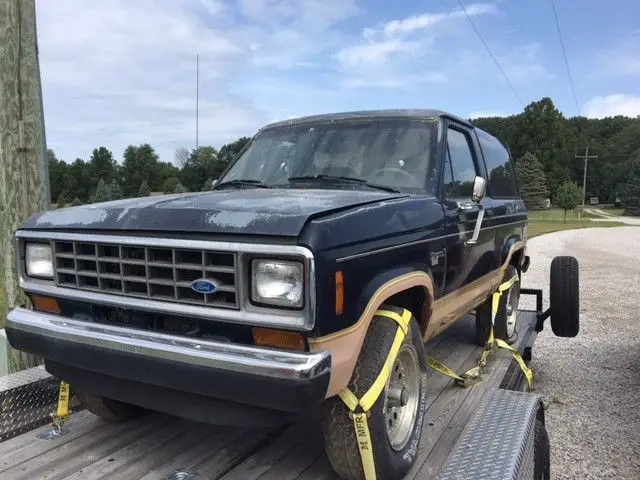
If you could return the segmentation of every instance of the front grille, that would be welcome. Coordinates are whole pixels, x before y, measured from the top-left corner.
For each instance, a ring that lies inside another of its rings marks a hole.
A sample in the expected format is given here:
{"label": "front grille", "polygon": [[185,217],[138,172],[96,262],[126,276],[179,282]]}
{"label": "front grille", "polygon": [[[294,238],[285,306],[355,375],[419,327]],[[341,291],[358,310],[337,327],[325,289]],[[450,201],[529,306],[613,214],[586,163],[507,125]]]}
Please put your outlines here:
{"label": "front grille", "polygon": [[[211,251],[165,247],[130,245],[108,244],[80,241],[53,241],[55,264],[56,282],[58,286],[120,295],[191,304],[230,308],[238,308],[236,254],[232,252]],[[191,289],[191,282],[201,279],[208,279],[218,286],[213,293],[207,294],[199,293]]]}

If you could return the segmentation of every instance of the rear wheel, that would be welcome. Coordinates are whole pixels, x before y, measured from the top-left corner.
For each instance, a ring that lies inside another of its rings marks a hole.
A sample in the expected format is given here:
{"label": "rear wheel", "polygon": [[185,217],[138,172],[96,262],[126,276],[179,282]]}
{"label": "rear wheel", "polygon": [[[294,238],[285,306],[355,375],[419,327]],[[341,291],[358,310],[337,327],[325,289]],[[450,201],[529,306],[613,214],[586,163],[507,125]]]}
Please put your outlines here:
{"label": "rear wheel", "polygon": [[[515,342],[517,335],[517,321],[520,292],[520,281],[516,281],[510,288],[501,295],[494,327],[494,336],[509,343]],[[475,340],[476,344],[483,346],[488,342],[491,325],[492,295],[485,302],[476,309],[476,331]],[[519,273],[513,265],[509,265],[505,273],[501,283],[507,282]]]}
{"label": "rear wheel", "polygon": [[128,404],[80,390],[75,392],[75,396],[85,408],[105,421],[114,422],[122,422],[143,416],[149,411],[137,406]]}
{"label": "rear wheel", "polygon": [[[418,322],[412,317],[409,328],[391,369],[391,373],[382,392],[370,410],[366,421],[370,432],[377,478],[403,478],[413,465],[417,454],[417,448],[421,437],[425,411],[427,362]],[[364,479],[364,472],[350,411],[339,397],[335,396],[324,402],[322,427],[327,455],[333,468],[340,477],[346,480]],[[378,377],[387,358],[398,327],[397,323],[385,316],[375,316],[368,331],[348,387],[358,398],[368,391]],[[386,305],[380,308],[402,314],[405,309]]]}

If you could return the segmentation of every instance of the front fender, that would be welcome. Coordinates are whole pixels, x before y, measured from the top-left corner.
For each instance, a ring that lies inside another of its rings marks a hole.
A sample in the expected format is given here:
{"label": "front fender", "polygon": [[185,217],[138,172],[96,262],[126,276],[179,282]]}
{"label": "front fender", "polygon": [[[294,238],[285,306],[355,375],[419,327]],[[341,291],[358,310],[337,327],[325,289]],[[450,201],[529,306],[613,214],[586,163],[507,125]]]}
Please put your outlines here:
{"label": "front fender", "polygon": [[362,290],[358,297],[359,317],[355,323],[347,328],[322,337],[308,339],[310,351],[330,351],[332,360],[332,373],[327,393],[327,397],[334,395],[345,388],[351,376],[369,326],[377,310],[389,297],[411,288],[423,288],[430,304],[432,304],[433,296],[433,280],[430,274],[425,271],[417,271],[409,267],[403,267],[389,270],[375,276]]}

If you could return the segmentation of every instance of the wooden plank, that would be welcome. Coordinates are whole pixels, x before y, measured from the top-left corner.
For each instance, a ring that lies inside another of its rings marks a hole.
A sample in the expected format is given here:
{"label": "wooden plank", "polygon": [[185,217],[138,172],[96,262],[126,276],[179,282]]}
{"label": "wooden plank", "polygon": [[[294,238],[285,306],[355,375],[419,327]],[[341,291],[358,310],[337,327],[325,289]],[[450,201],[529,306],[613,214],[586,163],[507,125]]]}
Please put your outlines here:
{"label": "wooden plank", "polygon": [[[273,430],[259,430],[249,430],[239,437],[196,466],[195,469],[200,478],[215,479],[223,478],[229,472],[234,470],[237,466],[257,452],[259,452],[271,445],[271,441],[274,437]],[[277,438],[273,442],[277,442]]]}
{"label": "wooden plank", "polygon": [[[221,480],[254,480],[259,478],[298,444],[304,440],[309,430],[309,422],[318,422],[317,418],[312,418],[308,420],[303,420],[296,423],[287,428],[282,434],[275,438],[261,449],[246,459],[236,467],[225,475],[221,477]],[[210,474],[205,478],[213,478]]]}
{"label": "wooden plank", "polygon": [[315,423],[310,425],[305,439],[278,461],[266,472],[258,478],[261,480],[294,480],[312,464],[320,455],[324,455],[324,447],[321,429],[319,423]]}
{"label": "wooden plank", "polygon": [[297,480],[307,479],[320,480],[339,480],[339,478],[334,472],[326,455],[322,454],[316,460],[316,461],[297,477]]}
{"label": "wooden plank", "polygon": [[47,439],[39,438],[38,435],[46,435],[50,430],[50,426],[46,426],[32,432],[26,433],[9,441],[11,442],[15,440],[22,442],[18,448],[14,448],[9,452],[4,453],[0,459],[0,471],[3,472],[12,467],[28,461],[36,457],[48,454],[52,451],[81,440],[88,435],[94,434],[104,429],[108,429],[109,426],[93,415],[88,412],[89,417],[84,419],[80,418],[78,423],[74,423],[74,416],[72,416],[70,421],[64,427],[65,431],[64,435],[56,439]]}
{"label": "wooden plank", "polygon": [[[177,443],[182,435],[190,429],[194,430],[196,423],[176,420],[165,425],[127,444],[121,448],[99,458],[94,462],[84,466],[79,470],[66,477],[65,480],[96,480],[112,476],[118,470],[125,469],[135,463],[144,460],[146,464],[150,461],[159,462],[157,451],[168,443]],[[120,473],[116,476],[122,478],[134,478],[125,476]]]}
{"label": "wooden plank", "polygon": [[[85,434],[86,431],[96,427],[97,417],[86,410],[83,410],[70,416],[68,421],[64,426],[65,434],[55,440],[47,440],[37,437],[45,434],[51,430],[51,425],[46,425],[10,439],[0,442],[0,472],[12,465],[7,465],[11,458],[14,461],[19,461],[15,456],[17,452],[22,451],[20,459],[27,459],[45,452],[62,444],[73,440]],[[14,458],[9,456],[14,454]]]}
{"label": "wooden plank", "polygon": [[3,475],[14,480],[22,479],[27,480],[46,479],[50,480],[63,478],[92,463],[97,459],[110,454],[142,436],[159,429],[162,425],[167,423],[166,417],[155,416],[152,418],[124,424],[108,425],[103,428],[93,429],[72,442],[68,442],[39,456],[30,458],[28,462],[15,463],[13,467],[6,470]]}
{"label": "wooden plank", "polygon": [[[247,442],[247,430],[237,429],[230,432],[225,428],[222,432],[212,425],[202,425],[205,432],[199,435],[194,433],[193,438],[188,437],[180,442],[176,442],[172,451],[166,451],[167,456],[162,464],[156,464],[148,470],[146,475],[139,475],[140,480],[156,480],[165,479],[175,472],[180,471],[188,472],[195,471],[196,467],[211,457],[216,454],[235,441]],[[118,478],[127,478],[124,471]],[[254,431],[250,435],[255,436]]]}

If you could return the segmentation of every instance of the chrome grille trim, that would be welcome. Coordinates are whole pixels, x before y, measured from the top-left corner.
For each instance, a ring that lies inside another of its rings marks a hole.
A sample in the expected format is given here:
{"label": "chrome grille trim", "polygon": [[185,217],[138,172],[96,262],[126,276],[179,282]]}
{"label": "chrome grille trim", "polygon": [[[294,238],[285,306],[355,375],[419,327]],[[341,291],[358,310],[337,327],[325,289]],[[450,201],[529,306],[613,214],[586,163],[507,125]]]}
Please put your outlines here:
{"label": "chrome grille trim", "polygon": [[[63,232],[52,230],[18,230],[15,235],[19,286],[27,293],[36,294],[127,309],[168,314],[243,325],[262,326],[310,331],[315,327],[316,303],[316,288],[315,261],[312,253],[307,247],[291,244],[228,242],[175,238]],[[28,241],[50,243],[56,241],[68,241],[89,242],[112,245],[124,244],[134,246],[187,249],[196,249],[225,252],[233,252],[236,256],[237,278],[236,283],[238,308],[219,308],[213,305],[186,303],[159,300],[152,298],[107,293],[96,290],[83,290],[58,286],[54,280],[27,277],[25,270],[24,245]],[[300,310],[288,310],[283,308],[253,305],[250,300],[249,261],[257,256],[263,258],[280,258],[303,262],[305,272],[304,307]]]}
{"label": "chrome grille trim", "polygon": [[[54,261],[55,281],[58,286],[62,287],[103,292],[111,294],[149,298],[165,301],[213,306],[224,308],[238,308],[237,287],[237,256],[235,252],[229,252],[200,249],[188,249],[173,247],[145,246],[125,244],[114,244],[75,240],[52,240]],[[195,292],[191,288],[191,282],[203,278],[213,281],[218,287],[214,293],[207,295]]]}

